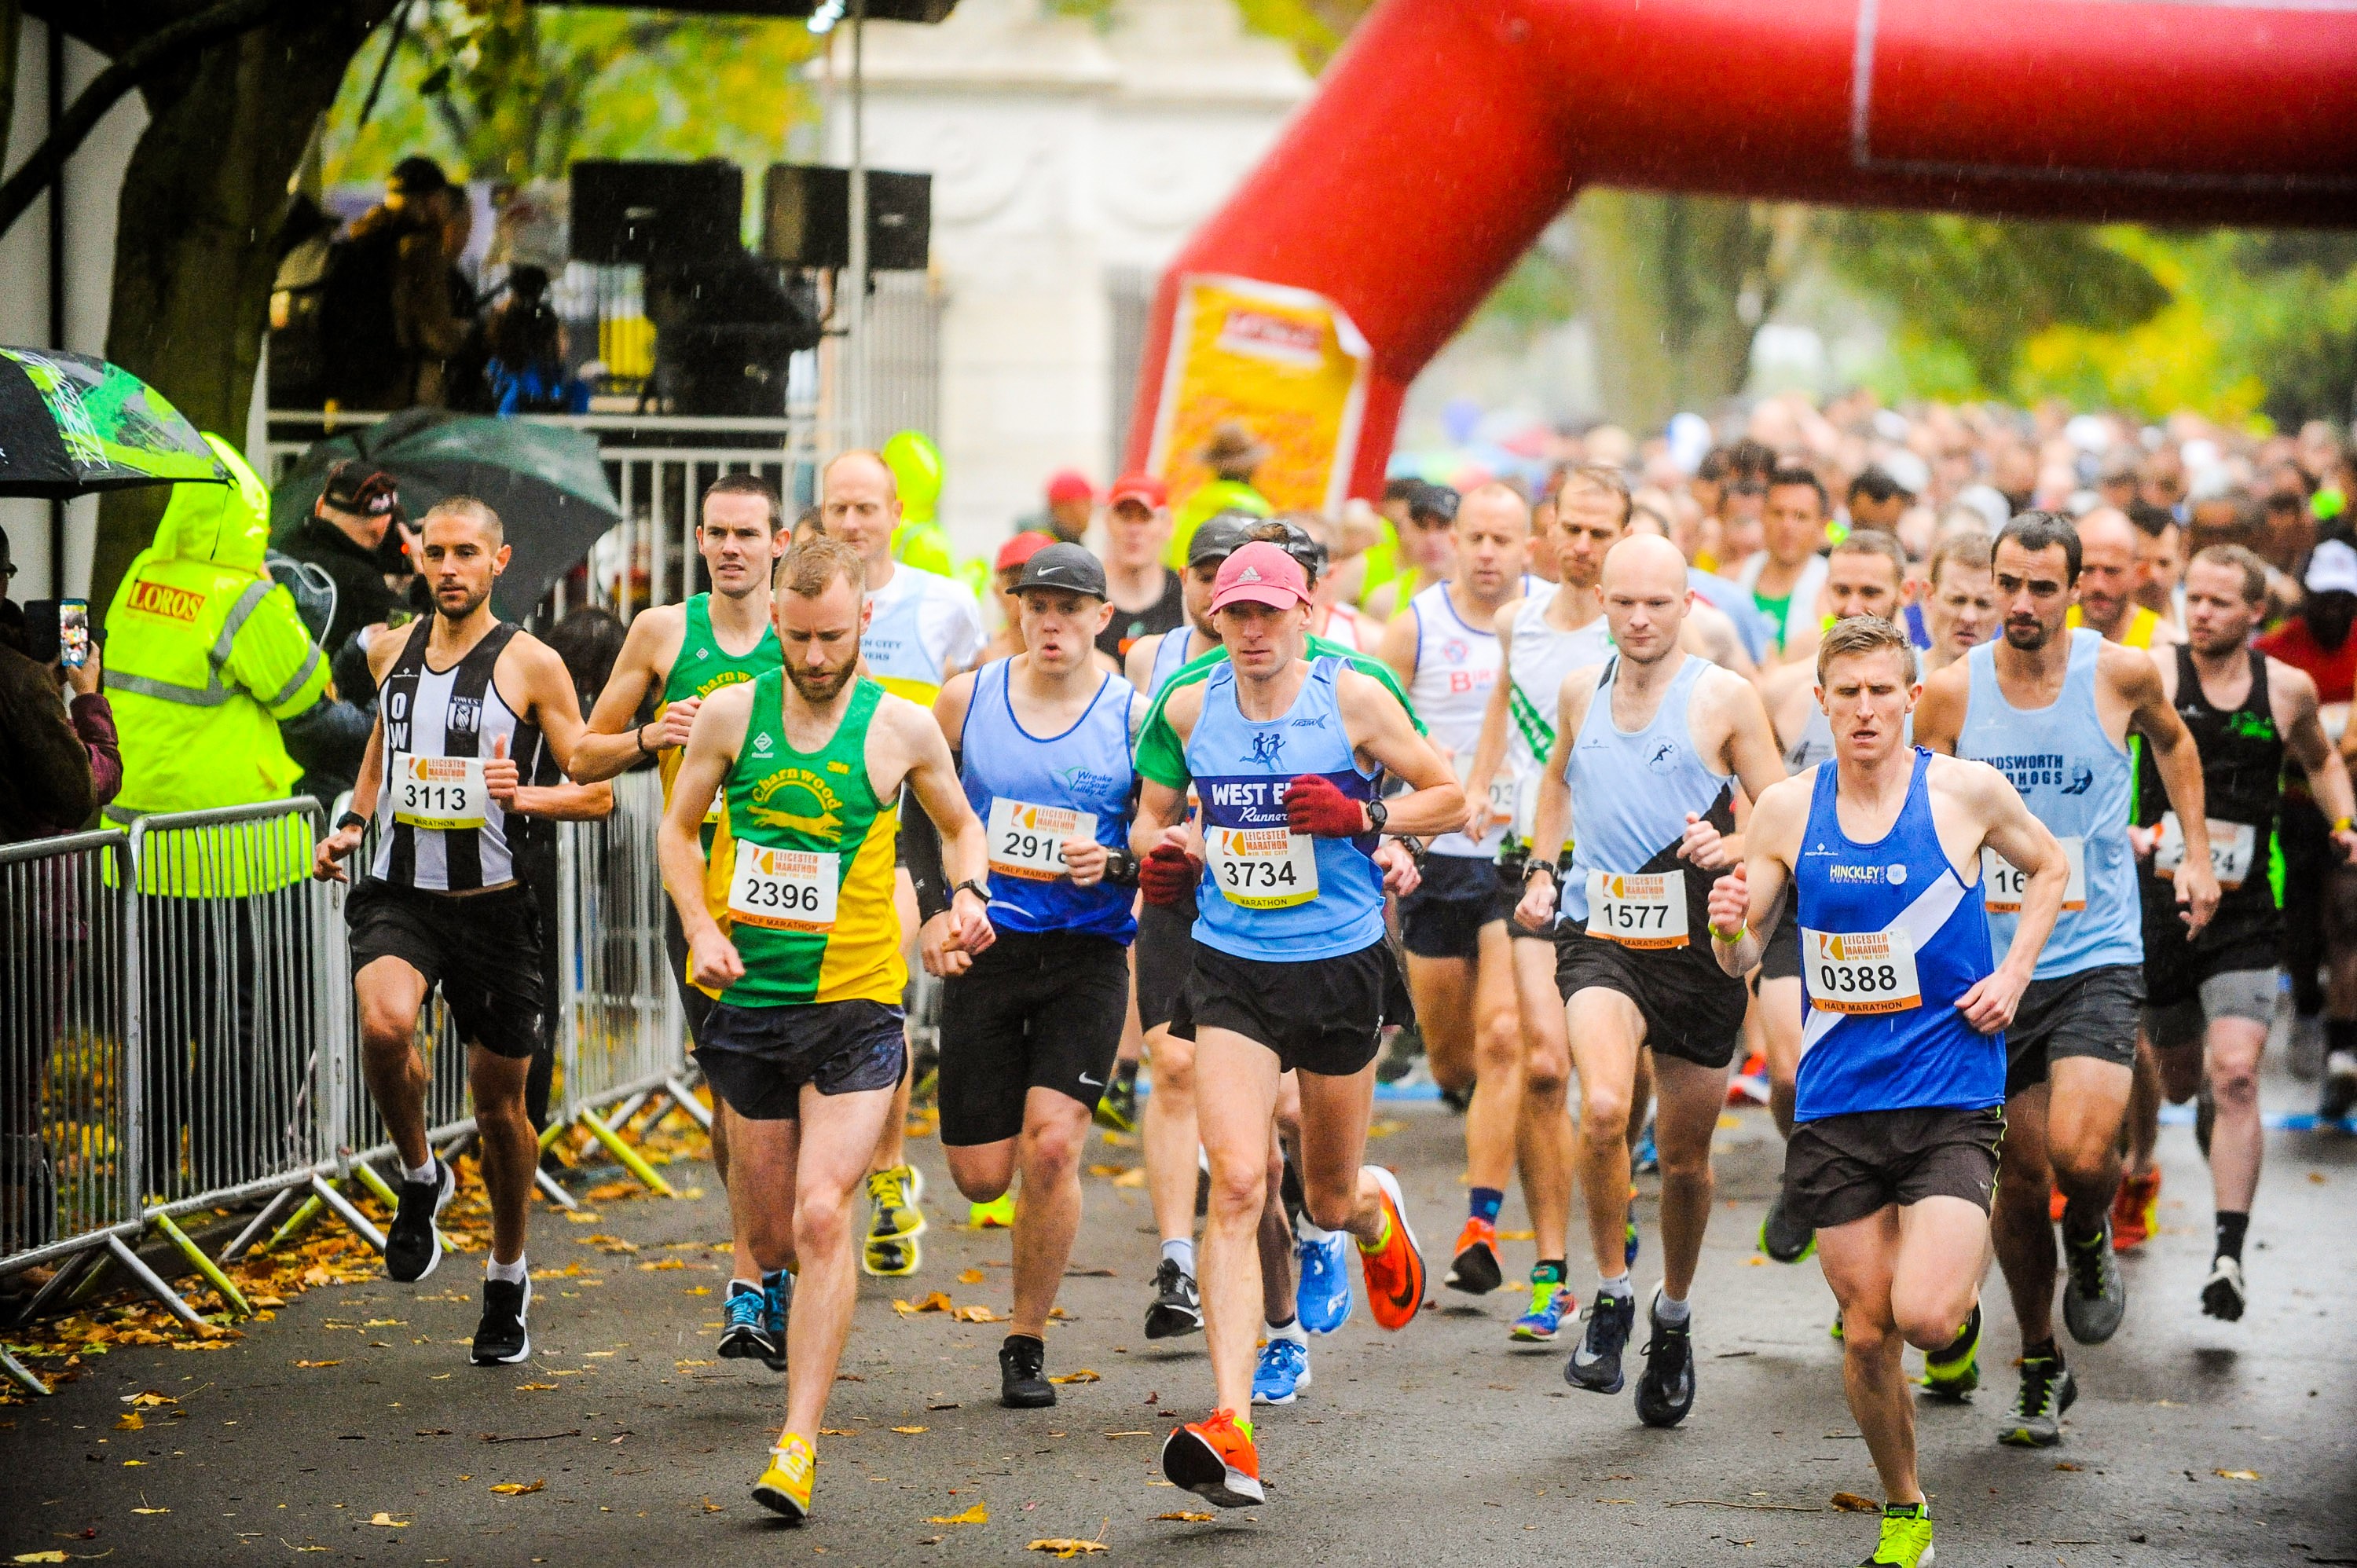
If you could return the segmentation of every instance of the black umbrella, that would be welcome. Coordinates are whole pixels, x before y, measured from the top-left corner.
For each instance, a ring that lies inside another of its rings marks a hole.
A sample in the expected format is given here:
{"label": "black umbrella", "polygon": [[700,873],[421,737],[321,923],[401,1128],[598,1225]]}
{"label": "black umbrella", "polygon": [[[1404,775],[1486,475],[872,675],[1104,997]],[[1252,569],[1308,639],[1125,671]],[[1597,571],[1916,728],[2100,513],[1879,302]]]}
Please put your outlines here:
{"label": "black umbrella", "polygon": [[191,423],[149,385],[107,361],[59,350],[0,346],[0,496],[65,499],[106,490],[183,482],[226,482],[229,478]]}
{"label": "black umbrella", "polygon": [[582,562],[597,539],[620,523],[620,509],[591,435],[573,429],[518,420],[468,416],[421,408],[316,442],[273,489],[273,541],[284,542],[311,512],[330,467],[340,459],[359,458],[390,471],[399,482],[403,509],[413,520],[449,495],[467,495],[484,501],[500,517],[513,557],[493,591],[493,608],[504,619],[522,620],[562,576]]}

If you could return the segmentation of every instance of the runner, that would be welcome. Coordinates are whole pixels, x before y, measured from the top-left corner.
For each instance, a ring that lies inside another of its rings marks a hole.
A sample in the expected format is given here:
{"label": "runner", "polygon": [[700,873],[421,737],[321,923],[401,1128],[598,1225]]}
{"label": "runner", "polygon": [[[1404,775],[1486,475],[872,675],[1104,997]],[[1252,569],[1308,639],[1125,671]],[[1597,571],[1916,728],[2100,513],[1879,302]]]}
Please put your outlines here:
{"label": "runner", "polygon": [[1448,579],[1453,563],[1455,517],[1461,502],[1459,492],[1447,486],[1420,483],[1407,500],[1408,521],[1400,531],[1403,555],[1408,571],[1372,588],[1365,602],[1367,616],[1381,626],[1402,615],[1415,596]]}
{"label": "runner", "polygon": [[[2200,758],[2148,654],[2107,644],[2094,630],[2064,631],[2080,565],[2079,540],[2067,517],[2036,510],[2017,514],[1997,535],[1993,573],[2006,613],[2003,641],[1986,645],[1932,678],[1916,713],[1916,743],[1935,751],[1992,762],[2062,844],[2072,868],[2062,911],[2007,1036],[2007,1146],[1993,1219],[1996,1247],[2023,1336],[2020,1391],[1998,1434],[2004,1444],[2051,1446],[2078,1389],[2051,1333],[2056,1261],[2048,1192],[2058,1184],[2067,1198],[2061,1227],[2069,1267],[2063,1317],[2079,1343],[2100,1344],[2115,1334],[2126,1308],[2126,1283],[2112,1249],[2109,1211],[2121,1170],[2116,1144],[2131,1082],[2144,959],[2128,828],[2132,775],[2126,737],[2139,733],[2184,829],[2188,862],[2176,879],[2176,898],[2193,934],[2207,923],[2219,897],[2210,863]],[[2020,908],[2019,875],[1998,861],[1986,862],[1985,891],[1996,940],[2011,941]]]}
{"label": "runner", "polygon": [[[866,672],[888,692],[929,709],[948,677],[977,661],[986,642],[974,596],[963,585],[895,560],[890,547],[902,513],[893,475],[879,455],[864,449],[840,453],[820,472],[821,510],[825,536],[851,544],[866,562],[866,591],[874,610],[862,639]],[[905,1076],[878,1141],[867,1184],[871,1217],[863,1251],[863,1267],[871,1276],[898,1277],[914,1273],[921,1263],[923,1179],[905,1157],[904,1138],[910,1086]],[[904,867],[894,877],[895,911],[901,929],[912,936],[920,925],[912,885]]]}
{"label": "runner", "polygon": [[[531,1355],[526,1229],[539,1146],[523,1099],[528,1069],[544,1024],[540,930],[535,906],[514,864],[536,815],[601,816],[610,810],[610,790],[547,802],[520,787],[543,746],[568,768],[583,729],[572,680],[554,650],[492,614],[489,595],[511,555],[498,515],[480,500],[456,495],[436,504],[420,521],[420,555],[436,611],[401,639],[377,639],[369,660],[378,692],[378,719],[352,796],[371,802],[381,831],[373,865],[345,902],[366,1081],[404,1167],[383,1259],[390,1278],[413,1283],[433,1273],[445,1244],[436,1221],[455,1191],[455,1172],[430,1146],[424,1108],[429,1073],[414,1043],[421,1010],[437,986],[468,1055],[468,1074],[494,1231],[471,1358],[476,1366],[520,1363]],[[371,819],[349,811],[315,851],[315,876],[346,881],[341,861],[360,846]]]}
{"label": "runner", "polygon": [[1807,468],[1780,466],[1768,476],[1760,527],[1763,547],[1744,560],[1736,579],[1770,626],[1771,662],[1805,660],[1812,652],[1818,629],[1817,600],[1826,576],[1827,561],[1817,553],[1824,544],[1829,505],[1822,482]]}
{"label": "runner", "polygon": [[[1514,1158],[1523,1054],[1506,909],[1499,900],[1495,864],[1512,812],[1514,779],[1492,775],[1502,798],[1487,801],[1489,828],[1480,838],[1452,831],[1431,841],[1418,891],[1401,901],[1399,915],[1408,983],[1434,1077],[1445,1090],[1470,1094],[1464,1122],[1470,1205],[1444,1283],[1467,1294],[1487,1294],[1503,1283],[1496,1225]],[[1381,656],[1398,674],[1437,750],[1460,779],[1473,772],[1483,716],[1499,676],[1501,645],[1492,626],[1501,606],[1543,585],[1525,572],[1530,530],[1529,509],[1511,488],[1492,482],[1465,494],[1454,520],[1453,564],[1446,580],[1419,593],[1386,630]]]}
{"label": "runner", "polygon": [[[697,544],[714,588],[677,605],[651,607],[636,615],[573,758],[573,776],[583,783],[616,778],[651,754],[656,755],[667,805],[695,714],[709,693],[780,667],[782,657],[771,618],[770,575],[787,542],[777,492],[757,475],[722,475],[702,497]],[[716,1096],[711,1139],[714,1167],[729,1197],[734,1254],[717,1354],[726,1359],[757,1358],[782,1371],[793,1277],[792,1233],[758,1195],[785,1190],[787,1149],[781,1122],[737,1122],[726,1101]],[[681,997],[690,1046],[698,1038],[713,997],[689,978],[685,932],[667,907],[664,947]],[[724,800],[716,800],[699,834],[707,864],[732,865]],[[717,877],[706,886],[705,899],[716,918],[726,908],[726,882]],[[651,692],[658,696],[654,717],[645,725],[635,723]]]}
{"label": "runner", "polygon": [[[1205,1242],[1206,1317],[1216,1392],[1214,1414],[1173,1431],[1162,1452],[1169,1479],[1229,1508],[1265,1500],[1249,1417],[1255,1311],[1263,1305],[1255,1238],[1265,1209],[1269,1131],[1286,1069],[1300,1071],[1305,1208],[1319,1226],[1356,1237],[1377,1324],[1404,1328],[1421,1305],[1426,1274],[1392,1175],[1361,1164],[1372,1100],[1372,1069],[1392,966],[1383,929],[1382,872],[1371,855],[1381,832],[1433,833],[1464,822],[1463,794],[1394,696],[1331,655],[1302,661],[1311,591],[1301,567],[1278,545],[1255,542],[1234,552],[1221,569],[1211,611],[1230,659],[1202,681],[1166,692],[1155,714],[1183,750],[1176,768],[1163,746],[1140,746],[1143,789],[1132,836],[1150,897],[1197,888],[1196,957],[1172,1027],[1197,1039],[1199,1127],[1211,1166]],[[1206,857],[1189,855],[1184,790],[1192,781],[1201,790]],[[1389,805],[1374,797],[1382,770],[1397,772],[1412,789]]]}
{"label": "runner", "polygon": [[1079,544],[1053,543],[1029,557],[1017,587],[1026,653],[951,678],[932,711],[961,769],[967,801],[987,830],[996,942],[979,956],[958,951],[936,838],[912,821],[909,860],[927,920],[920,943],[928,969],[944,977],[939,1088],[942,1141],[953,1179],[969,1200],[994,1202],[1022,1178],[1013,1222],[1014,1314],[1000,1353],[1003,1405],[1024,1409],[1055,1404],[1056,1390],[1044,1375],[1045,1331],[1081,1219],[1080,1157],[1118,1050],[1127,1007],[1136,863],[1127,847],[1134,730],[1146,703],[1126,682],[1094,666],[1095,639],[1113,617],[1103,567]]}
{"label": "runner", "polygon": [[2078,601],[2066,623],[2072,630],[2083,626],[2100,631],[2106,639],[2126,647],[2147,650],[2185,640],[2173,620],[2141,604],[2137,596],[2147,574],[2140,553],[2141,534],[2124,511],[2102,506],[2076,521],[2083,557]]}
{"label": "runner", "polygon": [[1993,634],[1999,624],[1997,598],[1990,570],[1992,542],[1987,534],[1970,528],[1951,531],[1934,548],[1924,568],[1919,600],[1931,645],[1921,654],[1925,676],[1947,667]]}
{"label": "runner", "polygon": [[[906,983],[897,911],[889,894],[902,784],[943,832],[957,949],[978,954],[991,945],[984,831],[964,800],[948,749],[931,716],[859,673],[863,631],[874,610],[862,603],[864,559],[842,542],[821,540],[791,548],[778,564],[772,612],[784,651],[783,669],[713,693],[699,709],[660,834],[664,884],[689,939],[694,979],[717,993],[694,1053],[711,1085],[742,1120],[787,1122],[788,1182],[762,1197],[788,1197],[801,1273],[788,1333],[787,1422],[752,1492],[755,1501],[798,1522],[811,1511],[818,1436],[856,1301],[854,1198],[904,1074],[907,1052],[899,1004]],[[734,851],[722,927],[707,907],[701,823],[715,795],[725,790]]]}
{"label": "runner", "polygon": [[[1676,1425],[1695,1399],[1689,1293],[1712,1199],[1711,1149],[1747,996],[1688,936],[1704,918],[1706,877],[1739,858],[1730,806],[1737,783],[1753,800],[1782,776],[1772,734],[1752,684],[1679,648],[1680,627],[1689,596],[1684,557],[1667,541],[1643,534],[1613,546],[1600,577],[1604,608],[1616,652],[1604,665],[1573,671],[1561,685],[1555,737],[1534,812],[1534,844],[1575,843],[1559,899],[1557,981],[1582,1095],[1577,1158],[1599,1283],[1583,1343],[1565,1367],[1571,1386],[1610,1395],[1625,1386],[1620,1362],[1637,1309],[1625,1245],[1631,1097],[1641,1048],[1654,1055],[1664,1278],[1650,1306],[1652,1329],[1635,1405],[1647,1425]],[[1534,856],[1518,911],[1525,925],[1541,926],[1557,912],[1555,864]]]}
{"label": "runner", "polygon": [[[2257,1097],[2257,1070],[2278,998],[2281,918],[2270,876],[2286,757],[2296,759],[2333,822],[2333,842],[2344,860],[2357,848],[2357,804],[2346,768],[2319,723],[2316,687],[2308,675],[2248,646],[2266,608],[2266,563],[2240,546],[2212,546],[2196,555],[2185,577],[2189,639],[2160,668],[2163,690],[2191,734],[2201,759],[2211,861],[2222,892],[2215,917],[2192,938],[2177,920],[2172,885],[2186,853],[2179,818],[2163,810],[2158,771],[2147,757],[2139,770],[2136,819],[2149,847],[2142,867],[2147,1027],[2168,1097],[2178,1102],[2203,1095],[2201,1130],[2213,1187],[2215,1251],[2200,1298],[2206,1315],[2232,1322],[2242,1317],[2247,1294],[2241,1256],[2261,1166],[2263,1138]],[[2159,1188],[2157,1168],[2146,1177],[2133,1169],[2122,1182],[2120,1209],[2149,1232]],[[2152,1128],[2136,1127],[2130,1140],[2149,1163]]]}
{"label": "runner", "polygon": [[[1763,956],[1759,930],[1777,924],[1780,907],[1796,908],[1804,936],[1808,1040],[1779,1201],[1798,1227],[1813,1230],[1825,1279],[1841,1303],[1847,1401],[1886,1491],[1878,1546],[1866,1564],[1921,1568],[1934,1562],[1932,1519],[1917,1475],[1912,1402],[1900,1358],[1907,1343],[1925,1350],[1931,1388],[1956,1397],[1977,1382],[1978,1302],[2004,1121],[2005,1030],[2063,899],[2069,867],[2061,847],[1995,769],[1907,746],[1905,726],[1917,695],[1914,652],[1902,628],[1878,616],[1839,618],[1823,636],[1817,656],[1819,710],[1829,722],[1833,767],[1819,761],[1761,795],[1747,825],[1745,863],[1714,885],[1709,904],[1713,950],[1726,973],[1738,976]],[[2022,912],[2003,961],[1995,964],[1979,882],[1985,847],[2025,870]]]}
{"label": "runner", "polygon": [[[1576,1142],[1566,1098],[1572,1061],[1561,999],[1555,987],[1554,916],[1533,927],[1515,918],[1544,760],[1553,751],[1557,697],[1570,671],[1604,662],[1612,652],[1608,625],[1596,589],[1604,557],[1628,531],[1631,498],[1619,469],[1584,464],[1565,473],[1555,498],[1553,535],[1560,584],[1502,606],[1493,620],[1500,648],[1498,676],[1491,690],[1467,789],[1472,812],[1467,833],[1484,834],[1502,814],[1492,808],[1501,779],[1512,784],[1512,822],[1496,872],[1497,899],[1509,936],[1523,1054],[1522,1095],[1514,1138],[1525,1203],[1536,1240],[1529,1306],[1509,1331],[1515,1342],[1549,1344],[1577,1305],[1566,1269]],[[1568,856],[1567,843],[1559,849],[1559,866]]]}

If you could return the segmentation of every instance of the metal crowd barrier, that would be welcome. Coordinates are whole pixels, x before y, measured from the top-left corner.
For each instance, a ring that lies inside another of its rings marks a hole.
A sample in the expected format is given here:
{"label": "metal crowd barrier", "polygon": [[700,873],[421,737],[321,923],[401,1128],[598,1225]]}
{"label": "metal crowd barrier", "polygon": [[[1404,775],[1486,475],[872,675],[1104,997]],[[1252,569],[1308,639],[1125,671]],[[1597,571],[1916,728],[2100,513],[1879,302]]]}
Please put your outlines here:
{"label": "metal crowd barrier", "polygon": [[[251,1310],[234,1284],[177,1222],[190,1211],[267,1198],[221,1257],[273,1245],[327,1211],[381,1251],[385,1240],[346,1191],[356,1181],[390,1207],[396,1196],[376,1167],[393,1153],[364,1086],[342,914],[345,886],[310,880],[311,850],[329,817],[311,798],[140,819],[129,827],[0,847],[0,1276],[46,1263],[56,1271],[18,1316],[27,1319],[91,1289],[111,1259],[192,1327],[203,1320],[134,1247],[151,1229],[168,1239],[240,1316]],[[673,1189],[628,1140],[677,1111],[709,1127],[709,1114],[688,1089],[683,1026],[663,943],[664,901],[654,847],[660,786],[651,771],[616,780],[616,810],[606,821],[559,825],[554,907],[555,1079],[544,1146],[578,1125],[655,1193]],[[420,1025],[430,1136],[448,1154],[473,1136],[464,1053],[437,1002]],[[45,1393],[42,1380],[0,1350],[0,1370]],[[544,1173],[541,1189],[567,1208],[576,1200]],[[357,876],[367,867],[366,847],[348,865]]]}

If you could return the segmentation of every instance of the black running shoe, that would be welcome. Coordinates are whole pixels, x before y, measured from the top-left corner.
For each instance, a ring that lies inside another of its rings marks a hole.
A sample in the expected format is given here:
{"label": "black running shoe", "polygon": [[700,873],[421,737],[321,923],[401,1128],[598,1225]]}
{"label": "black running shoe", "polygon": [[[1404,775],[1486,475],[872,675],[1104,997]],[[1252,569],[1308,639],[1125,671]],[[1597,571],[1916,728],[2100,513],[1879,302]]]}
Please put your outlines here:
{"label": "black running shoe", "polygon": [[1635,1392],[1635,1407],[1641,1421],[1650,1427],[1667,1428],[1678,1424],[1692,1409],[1695,1388],[1691,1339],[1691,1316],[1684,1323],[1666,1324],[1658,1316],[1660,1294],[1658,1290],[1648,1313],[1652,1336],[1644,1348],[1646,1362]]}
{"label": "black running shoe", "polygon": [[2009,1445],[2050,1447],[2061,1443],[2060,1418],[2074,1403],[2077,1392],[2074,1377],[2057,1359],[2050,1357],[2024,1358],[2020,1363],[2021,1384],[2016,1400],[2000,1426],[1997,1441]]}
{"label": "black running shoe", "polygon": [[771,1370],[784,1372],[788,1366],[788,1332],[796,1276],[789,1271],[780,1270],[764,1275],[763,1286],[763,1319],[766,1332],[774,1344],[774,1353],[763,1356],[764,1364]]}
{"label": "black running shoe", "polygon": [[519,1283],[486,1279],[483,1291],[484,1308],[472,1342],[472,1364],[482,1366],[519,1363],[528,1359],[532,1349],[526,1323],[532,1290],[528,1278]]}
{"label": "black running shoe", "polygon": [[761,1285],[732,1280],[724,1306],[724,1329],[717,1347],[717,1355],[724,1359],[758,1359],[767,1362],[781,1349],[770,1334],[765,1309],[768,1298]]}
{"label": "black running shoe", "polygon": [[2238,1321],[2244,1314],[2246,1303],[2246,1288],[2240,1261],[2222,1254],[2213,1260],[2213,1266],[2201,1289],[2201,1303],[2205,1315],[2228,1322]]}
{"label": "black running shoe", "polygon": [[397,1211],[387,1235],[383,1262],[388,1277],[402,1283],[417,1283],[434,1273],[442,1253],[442,1238],[436,1221],[455,1193],[455,1173],[447,1162],[436,1157],[435,1176],[422,1183],[404,1180],[399,1185]]}
{"label": "black running shoe", "polygon": [[1042,1408],[1057,1403],[1057,1391],[1043,1374],[1044,1342],[1028,1336],[1009,1335],[1004,1341],[998,1356],[1002,1377],[1001,1405],[1012,1409]]}
{"label": "black running shoe", "polygon": [[2338,1122],[2349,1116],[2352,1109],[2357,1109],[2357,1051],[2341,1049],[2329,1051],[2325,1063],[2324,1082],[2319,1103],[2319,1118],[2327,1122]]}
{"label": "black running shoe", "polygon": [[1617,1296],[1599,1291],[1590,1308],[1583,1340],[1565,1367],[1565,1379],[1571,1386],[1606,1394],[1618,1394],[1626,1384],[1620,1362],[1633,1328],[1634,1296]]}
{"label": "black running shoe", "polygon": [[1155,1277],[1156,1297],[1146,1316],[1144,1332],[1148,1339],[1165,1338],[1199,1331],[1202,1326],[1201,1303],[1195,1280],[1172,1259],[1162,1259]]}
{"label": "black running shoe", "polygon": [[1814,1229],[1800,1221],[1790,1213],[1782,1196],[1780,1192],[1772,1201],[1762,1220],[1758,1240],[1760,1251],[1772,1261],[1785,1264],[1795,1264],[1806,1260],[1815,1249]]}
{"label": "black running shoe", "polygon": [[2125,1278],[2113,1245],[2113,1226],[2108,1211],[2099,1234],[2084,1242],[2064,1234],[2063,1246],[2067,1275],[2062,1299],[2065,1323],[2073,1338],[2083,1345],[2101,1344],[2112,1337],[2124,1319],[2127,1298]]}

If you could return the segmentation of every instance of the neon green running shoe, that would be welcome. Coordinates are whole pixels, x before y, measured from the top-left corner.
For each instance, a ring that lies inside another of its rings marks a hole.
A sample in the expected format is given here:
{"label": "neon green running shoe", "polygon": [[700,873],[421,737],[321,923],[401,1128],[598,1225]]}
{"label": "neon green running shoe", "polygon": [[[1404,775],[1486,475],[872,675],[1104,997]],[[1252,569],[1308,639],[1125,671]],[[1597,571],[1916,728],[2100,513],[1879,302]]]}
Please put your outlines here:
{"label": "neon green running shoe", "polygon": [[1874,1553],[1861,1564],[1861,1568],[1934,1568],[1933,1524],[1926,1504],[1886,1504],[1882,1515],[1879,1541]]}
{"label": "neon green running shoe", "polygon": [[1839,1307],[1828,1327],[1829,1337],[1837,1342],[1843,1342],[1845,1338],[1845,1330],[1843,1317]]}
{"label": "neon green running shoe", "polygon": [[1954,1342],[1943,1349],[1926,1354],[1923,1385],[1926,1395],[1950,1402],[1964,1402],[1978,1386],[1977,1349],[1982,1330],[1982,1313],[1978,1302]]}
{"label": "neon green running shoe", "polygon": [[1006,1193],[996,1199],[986,1202],[974,1202],[970,1205],[969,1222],[974,1229],[1012,1229],[1015,1221],[1015,1200],[1012,1193]]}
{"label": "neon green running shoe", "polygon": [[920,1207],[924,1185],[920,1172],[906,1165],[869,1175],[866,1186],[871,1203],[871,1222],[863,1250],[863,1268],[871,1277],[902,1277],[915,1273],[920,1264],[921,1250],[917,1239],[926,1230],[926,1220]]}

